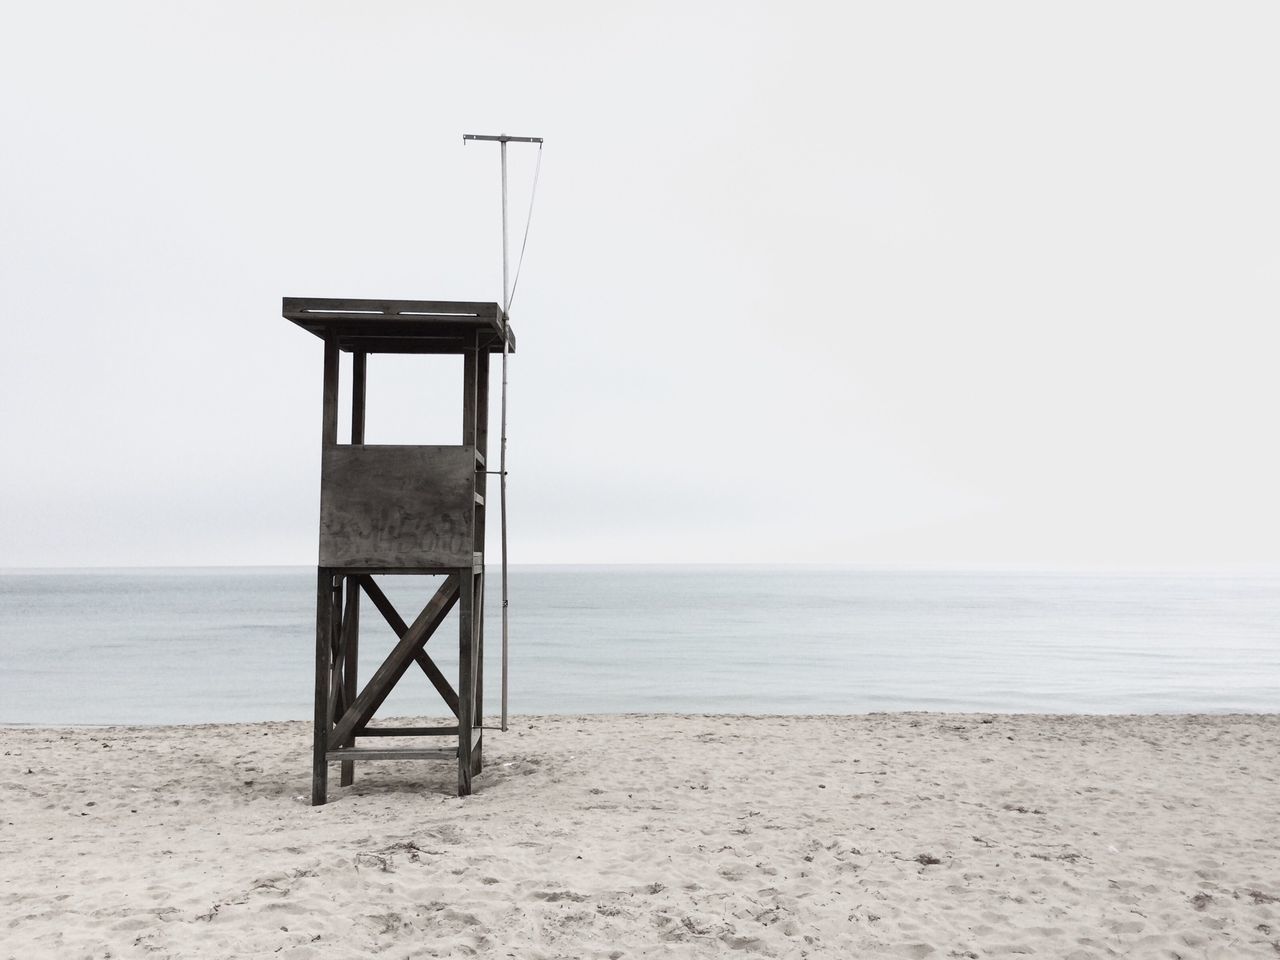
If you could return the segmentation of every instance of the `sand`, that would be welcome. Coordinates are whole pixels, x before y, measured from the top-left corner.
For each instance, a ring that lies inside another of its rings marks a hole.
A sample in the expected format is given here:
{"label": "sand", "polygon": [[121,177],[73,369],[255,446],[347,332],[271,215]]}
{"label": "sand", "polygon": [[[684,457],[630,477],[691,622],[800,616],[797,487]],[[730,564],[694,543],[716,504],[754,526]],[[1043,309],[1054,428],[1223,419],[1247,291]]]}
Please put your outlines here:
{"label": "sand", "polygon": [[487,734],[487,764],[470,799],[453,797],[455,770],[448,763],[363,764],[354,788],[332,788],[328,806],[309,806],[309,725],[301,723],[180,727],[0,730],[0,958],[253,957],[293,958],[485,956],[526,958],[717,957],[1280,957],[1280,717],[1057,717],[896,714],[847,717],[519,717],[507,734]]}

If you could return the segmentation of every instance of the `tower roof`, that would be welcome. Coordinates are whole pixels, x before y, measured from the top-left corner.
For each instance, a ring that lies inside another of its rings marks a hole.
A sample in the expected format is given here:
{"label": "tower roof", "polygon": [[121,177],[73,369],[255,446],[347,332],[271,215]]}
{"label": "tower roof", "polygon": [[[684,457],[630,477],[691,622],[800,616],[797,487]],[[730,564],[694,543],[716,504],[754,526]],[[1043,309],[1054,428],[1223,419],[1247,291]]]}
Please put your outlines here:
{"label": "tower roof", "polygon": [[[435,354],[464,353],[476,343],[475,334],[480,333],[479,347],[491,353],[501,353],[503,348],[503,319],[498,304],[490,302],[366,300],[285,297],[283,301],[283,316],[322,339],[334,334],[341,350],[349,352]],[[508,323],[507,330],[509,350],[515,352],[515,336]]]}

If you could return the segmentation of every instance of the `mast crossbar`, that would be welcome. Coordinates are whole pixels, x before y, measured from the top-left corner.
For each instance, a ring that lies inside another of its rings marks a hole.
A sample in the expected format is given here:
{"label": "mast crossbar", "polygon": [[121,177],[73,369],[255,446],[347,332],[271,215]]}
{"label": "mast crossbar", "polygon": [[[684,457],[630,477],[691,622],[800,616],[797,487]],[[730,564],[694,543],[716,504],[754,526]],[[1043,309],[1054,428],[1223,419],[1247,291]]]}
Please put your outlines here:
{"label": "mast crossbar", "polygon": [[525,137],[502,135],[486,135],[464,134],[463,140],[503,142],[544,143],[543,138],[537,137]]}

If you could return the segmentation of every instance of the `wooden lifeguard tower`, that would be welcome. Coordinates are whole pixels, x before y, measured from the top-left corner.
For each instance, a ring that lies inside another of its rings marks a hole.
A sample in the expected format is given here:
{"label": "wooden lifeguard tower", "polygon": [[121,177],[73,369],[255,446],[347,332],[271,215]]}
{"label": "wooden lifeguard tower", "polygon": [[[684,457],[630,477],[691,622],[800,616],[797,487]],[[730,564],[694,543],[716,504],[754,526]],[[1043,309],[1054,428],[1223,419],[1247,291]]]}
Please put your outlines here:
{"label": "wooden lifeguard tower", "polygon": [[[482,764],[483,604],[490,354],[514,351],[515,339],[497,303],[430,301],[387,301],[284,298],[283,316],[324,340],[321,496],[317,600],[312,804],[326,803],[329,763],[341,762],[341,784],[353,782],[355,760],[445,759],[457,761],[459,795],[468,795]],[[364,443],[367,356],[376,353],[461,355],[463,364],[462,445],[373,445]],[[373,727],[368,723],[398,681],[416,663],[456,717],[456,725],[433,727]],[[361,593],[369,598],[400,640],[360,690],[357,674]],[[397,612],[374,578],[387,573],[445,577],[410,624]],[[459,665],[456,691],[424,647],[455,605],[459,608]],[[339,442],[339,351],[352,353],[351,442]],[[364,738],[431,738],[441,746],[359,747]]]}

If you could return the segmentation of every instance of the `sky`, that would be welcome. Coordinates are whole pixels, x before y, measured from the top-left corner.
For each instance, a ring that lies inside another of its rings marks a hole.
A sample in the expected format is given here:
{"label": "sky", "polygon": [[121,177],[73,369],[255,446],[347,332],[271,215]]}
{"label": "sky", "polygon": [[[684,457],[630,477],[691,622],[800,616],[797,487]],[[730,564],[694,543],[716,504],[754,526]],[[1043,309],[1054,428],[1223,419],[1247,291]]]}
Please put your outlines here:
{"label": "sky", "polygon": [[[526,563],[823,563],[935,567],[1272,568],[1280,565],[1280,341],[1275,332],[1280,268],[1280,131],[1275,122],[1280,12],[1272,3],[324,3],[9,3],[0,8],[0,567],[315,563],[319,491],[321,343],[279,316],[282,296],[500,300],[498,151],[460,139],[465,132],[545,137],[528,247],[511,314],[520,345],[510,367],[511,560]],[[461,361],[371,357],[368,432],[370,442],[459,442]],[[524,225],[537,153],[511,146],[512,233]]]}

